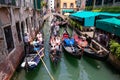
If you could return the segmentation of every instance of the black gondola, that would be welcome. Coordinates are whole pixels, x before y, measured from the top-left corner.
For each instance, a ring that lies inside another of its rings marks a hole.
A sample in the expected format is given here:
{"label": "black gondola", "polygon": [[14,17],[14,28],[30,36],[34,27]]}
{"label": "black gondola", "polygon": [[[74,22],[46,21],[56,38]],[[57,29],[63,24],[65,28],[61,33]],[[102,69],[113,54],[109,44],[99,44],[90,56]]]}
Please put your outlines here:
{"label": "black gondola", "polygon": [[[40,62],[40,61],[44,56],[44,51],[43,53],[44,49],[44,45],[43,34],[41,36],[42,39],[37,43],[37,41],[30,42],[32,43],[30,44],[34,47],[31,47],[34,49],[31,49],[35,51],[31,51],[34,53],[26,54],[26,55],[24,60],[21,65],[21,67],[29,70],[33,69],[38,66],[38,65]],[[40,38],[40,37],[39,36],[39,38]],[[36,39],[35,38],[35,40],[36,40]]]}
{"label": "black gondola", "polygon": [[[59,42],[58,44],[57,42],[54,43],[54,42],[51,41],[56,39],[55,38],[57,38],[58,36],[53,36],[51,35],[51,37],[50,37],[50,54],[49,54],[50,58],[53,64],[55,65],[57,65],[61,58],[61,43]],[[60,38],[59,38],[60,39]],[[60,40],[59,41],[60,41]]]}
{"label": "black gondola", "polygon": [[62,37],[62,45],[65,51],[70,54],[70,55],[75,57],[76,58],[81,59],[82,53],[82,49],[79,49],[75,43],[74,38],[70,38],[69,34],[66,29],[65,30]]}
{"label": "black gondola", "polygon": [[[89,45],[88,42],[85,37],[81,36],[79,36],[76,34],[75,33],[74,38],[77,44],[80,49],[82,48],[82,49],[84,53],[84,55],[85,55],[92,58],[102,61],[104,61],[108,58],[109,52],[105,49],[103,49],[103,47],[99,45],[96,41],[92,40],[92,41]],[[94,48],[92,47],[96,47],[96,49]]]}
{"label": "black gondola", "polygon": [[[104,48],[101,46],[96,45],[94,39],[91,44],[92,45],[88,45],[85,49],[84,47],[84,55],[85,55],[94,59],[96,59],[102,61],[106,61],[109,55],[109,51],[108,51]],[[94,49],[94,47],[95,47],[95,48]],[[96,48],[97,48],[97,49],[96,50]]]}

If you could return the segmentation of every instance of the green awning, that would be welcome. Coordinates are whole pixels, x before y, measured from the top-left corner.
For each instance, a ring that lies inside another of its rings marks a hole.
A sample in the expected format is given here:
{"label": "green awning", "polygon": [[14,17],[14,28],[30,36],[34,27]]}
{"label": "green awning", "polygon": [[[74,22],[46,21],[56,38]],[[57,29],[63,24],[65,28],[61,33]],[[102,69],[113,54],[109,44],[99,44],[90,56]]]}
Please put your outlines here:
{"label": "green awning", "polygon": [[72,9],[63,9],[62,12],[67,13],[71,13],[75,11]]}
{"label": "green awning", "polygon": [[86,11],[79,11],[77,12],[69,15],[72,16],[82,18],[86,18],[94,16],[98,16],[100,14],[96,12]]}
{"label": "green awning", "polygon": [[104,19],[109,18],[116,17],[120,16],[120,14],[118,13],[111,13],[103,12],[99,12],[99,18]]}
{"label": "green awning", "polygon": [[84,25],[82,26],[89,27],[93,27],[95,23],[95,17],[99,15],[99,13],[88,11],[80,11],[72,14],[70,14],[70,17],[75,19],[79,21],[84,19]]}
{"label": "green awning", "polygon": [[103,30],[114,34],[118,36],[120,36],[120,19],[114,18],[108,18],[110,19],[105,19],[97,20],[96,23],[96,28],[98,28]]}

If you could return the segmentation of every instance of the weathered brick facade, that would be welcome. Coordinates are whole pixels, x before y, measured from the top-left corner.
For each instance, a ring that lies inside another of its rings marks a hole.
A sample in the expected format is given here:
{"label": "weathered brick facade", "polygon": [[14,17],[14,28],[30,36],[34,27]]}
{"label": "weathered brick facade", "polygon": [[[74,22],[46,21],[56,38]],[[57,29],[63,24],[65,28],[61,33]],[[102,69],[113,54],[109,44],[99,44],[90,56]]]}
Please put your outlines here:
{"label": "weathered brick facade", "polygon": [[[30,37],[34,37],[35,36],[34,32],[35,34],[35,28],[38,29],[39,29],[40,25],[39,27],[40,23],[39,25],[40,19],[39,20],[40,16],[40,12],[33,9],[33,2],[30,1],[32,0],[25,0],[26,2],[25,3],[21,1],[18,0],[15,2],[19,1],[19,3],[17,3],[14,5],[9,5],[4,3],[4,5],[2,2],[2,5],[0,0],[0,80],[9,80],[12,76],[18,65],[19,65],[20,61],[24,55],[24,43],[23,41],[24,33],[27,32],[32,36]],[[7,27],[11,27],[12,34],[13,40],[14,48],[9,52],[7,48],[7,45],[4,28],[6,28]],[[19,41],[18,37],[18,33],[16,29],[16,27],[19,27],[20,29],[20,36],[22,39],[22,41]],[[17,22],[20,25],[16,25]]]}

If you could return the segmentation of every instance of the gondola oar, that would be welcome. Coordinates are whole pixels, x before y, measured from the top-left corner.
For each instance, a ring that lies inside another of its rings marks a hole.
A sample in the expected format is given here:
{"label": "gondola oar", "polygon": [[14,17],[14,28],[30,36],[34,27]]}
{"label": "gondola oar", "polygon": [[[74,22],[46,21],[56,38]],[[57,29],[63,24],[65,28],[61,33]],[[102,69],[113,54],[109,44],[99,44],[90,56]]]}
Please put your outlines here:
{"label": "gondola oar", "polygon": [[[40,52],[45,48],[40,49],[42,50],[37,51],[37,53],[39,56],[43,64],[49,75],[51,79],[52,80],[54,80],[53,76],[52,76],[47,67],[44,61],[39,53]],[[35,46],[34,45],[34,47],[35,47]]]}

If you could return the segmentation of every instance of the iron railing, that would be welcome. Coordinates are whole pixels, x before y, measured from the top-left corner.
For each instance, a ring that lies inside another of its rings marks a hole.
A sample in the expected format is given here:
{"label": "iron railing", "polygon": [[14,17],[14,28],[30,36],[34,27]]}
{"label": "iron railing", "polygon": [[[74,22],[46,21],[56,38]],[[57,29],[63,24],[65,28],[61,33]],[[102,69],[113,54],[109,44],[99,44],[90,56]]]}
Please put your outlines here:
{"label": "iron railing", "polygon": [[0,0],[0,4],[3,5],[11,5],[16,6],[16,0]]}

